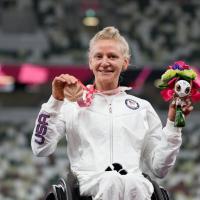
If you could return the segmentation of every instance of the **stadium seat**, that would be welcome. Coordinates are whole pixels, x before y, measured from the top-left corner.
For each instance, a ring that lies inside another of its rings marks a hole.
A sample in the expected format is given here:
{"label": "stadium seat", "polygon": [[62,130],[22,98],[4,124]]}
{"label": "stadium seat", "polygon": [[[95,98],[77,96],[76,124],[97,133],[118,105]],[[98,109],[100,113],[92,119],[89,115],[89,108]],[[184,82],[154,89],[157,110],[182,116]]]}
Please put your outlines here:
{"label": "stadium seat", "polygon": [[[78,181],[76,176],[72,173],[69,173],[67,177],[67,181],[65,182],[66,181],[62,178],[59,179],[57,184],[51,186],[50,189],[46,195],[45,200],[92,200],[92,197],[88,196],[80,196],[79,187]],[[152,195],[151,200],[169,200],[169,196],[167,191],[162,187],[160,186],[146,174],[142,174],[153,184],[154,189],[154,193]]]}

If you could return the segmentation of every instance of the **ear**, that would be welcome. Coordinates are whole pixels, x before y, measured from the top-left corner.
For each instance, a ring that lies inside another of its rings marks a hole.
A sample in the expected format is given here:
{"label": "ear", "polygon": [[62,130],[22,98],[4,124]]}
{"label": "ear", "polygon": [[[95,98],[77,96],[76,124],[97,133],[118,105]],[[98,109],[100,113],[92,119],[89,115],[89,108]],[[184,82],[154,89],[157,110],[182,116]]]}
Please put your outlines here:
{"label": "ear", "polygon": [[91,71],[92,69],[92,59],[89,55],[88,59],[89,63],[89,67]]}
{"label": "ear", "polygon": [[125,58],[124,61],[124,63],[122,67],[122,71],[126,71],[128,67],[129,63],[129,59],[127,58]]}

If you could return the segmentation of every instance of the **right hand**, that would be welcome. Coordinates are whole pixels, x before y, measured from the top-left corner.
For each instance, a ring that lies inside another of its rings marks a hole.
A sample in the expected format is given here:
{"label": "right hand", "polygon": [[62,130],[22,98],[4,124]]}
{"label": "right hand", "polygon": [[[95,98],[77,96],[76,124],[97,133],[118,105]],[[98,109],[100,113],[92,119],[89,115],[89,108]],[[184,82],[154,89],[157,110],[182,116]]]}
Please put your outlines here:
{"label": "right hand", "polygon": [[56,76],[53,81],[52,84],[52,96],[56,99],[62,101],[63,101],[65,97],[64,94],[64,88],[67,86],[76,85],[78,81],[78,79],[73,76],[72,76],[68,74],[61,74],[60,76]]}

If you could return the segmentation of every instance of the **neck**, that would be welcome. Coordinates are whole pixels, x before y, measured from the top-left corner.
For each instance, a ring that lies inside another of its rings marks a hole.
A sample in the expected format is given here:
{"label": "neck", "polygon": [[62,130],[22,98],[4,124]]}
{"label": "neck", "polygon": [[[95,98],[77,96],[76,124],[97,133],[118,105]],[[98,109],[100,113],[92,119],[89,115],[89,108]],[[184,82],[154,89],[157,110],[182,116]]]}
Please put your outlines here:
{"label": "neck", "polygon": [[107,90],[102,92],[101,93],[105,95],[114,95],[119,93],[120,92],[120,88],[118,87],[116,88],[111,90]]}
{"label": "neck", "polygon": [[100,84],[95,82],[94,86],[95,84],[95,89],[100,90],[98,91],[104,92],[117,89],[118,88],[118,84],[113,83],[105,84],[107,83]]}

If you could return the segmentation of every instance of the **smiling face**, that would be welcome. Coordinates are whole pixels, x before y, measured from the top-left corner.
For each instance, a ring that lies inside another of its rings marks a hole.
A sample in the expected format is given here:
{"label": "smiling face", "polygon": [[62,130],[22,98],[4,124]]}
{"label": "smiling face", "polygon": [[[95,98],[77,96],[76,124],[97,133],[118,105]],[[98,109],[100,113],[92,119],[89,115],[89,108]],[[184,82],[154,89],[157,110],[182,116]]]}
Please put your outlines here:
{"label": "smiling face", "polygon": [[95,83],[96,89],[103,91],[107,90],[111,90],[117,88],[118,86],[119,77],[121,72],[127,69],[129,63],[129,59],[124,56],[122,49],[122,45],[119,41],[110,39],[106,39],[102,40],[97,40],[93,45],[90,50],[89,55],[89,64],[90,68],[93,72],[95,77]]}

